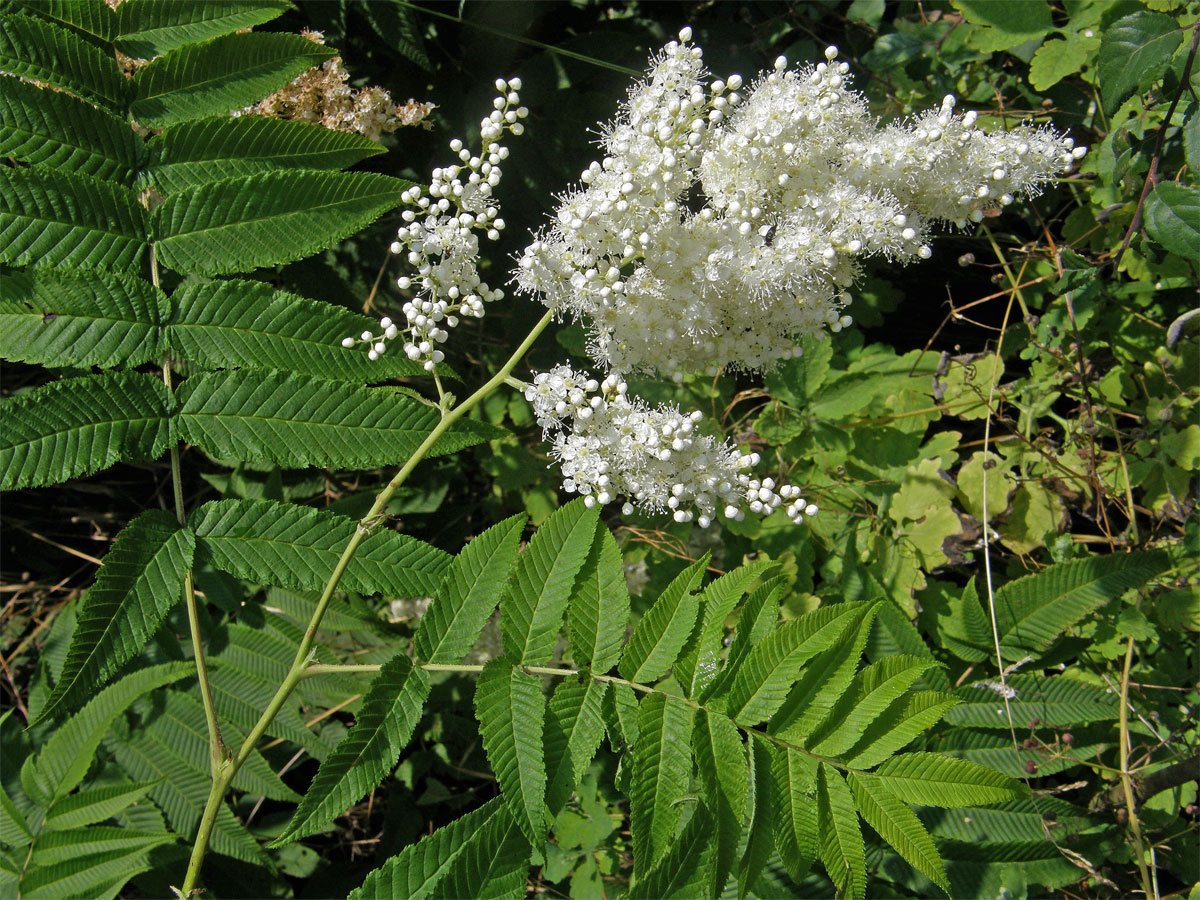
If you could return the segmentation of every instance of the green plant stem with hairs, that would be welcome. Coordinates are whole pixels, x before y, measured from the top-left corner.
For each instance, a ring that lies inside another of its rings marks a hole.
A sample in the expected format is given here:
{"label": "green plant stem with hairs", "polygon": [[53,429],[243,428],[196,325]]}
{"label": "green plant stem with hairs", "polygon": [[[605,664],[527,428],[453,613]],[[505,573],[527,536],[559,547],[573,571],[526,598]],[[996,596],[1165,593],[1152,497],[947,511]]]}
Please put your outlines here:
{"label": "green plant stem with hairs", "polygon": [[[552,321],[554,312],[547,311],[496,374],[461,403],[444,412],[439,422],[377,497],[370,509],[359,520],[353,536],[344,549],[323,590],[301,640],[290,669],[266,708],[241,745],[236,755],[226,755],[222,761],[214,763],[213,781],[197,834],[180,896],[189,897],[194,893],[219,808],[236,773],[249,757],[296,686],[311,669],[312,647],[323,618],[343,575],[364,538],[384,520],[386,507],[392,496],[439,439],[454,423],[502,385],[507,384],[512,370],[524,356],[541,333]],[[206,675],[199,643],[198,621],[188,616],[203,692],[207,693]],[[221,740],[214,716],[209,722],[211,741]],[[373,671],[372,667],[357,667],[356,671]]]}

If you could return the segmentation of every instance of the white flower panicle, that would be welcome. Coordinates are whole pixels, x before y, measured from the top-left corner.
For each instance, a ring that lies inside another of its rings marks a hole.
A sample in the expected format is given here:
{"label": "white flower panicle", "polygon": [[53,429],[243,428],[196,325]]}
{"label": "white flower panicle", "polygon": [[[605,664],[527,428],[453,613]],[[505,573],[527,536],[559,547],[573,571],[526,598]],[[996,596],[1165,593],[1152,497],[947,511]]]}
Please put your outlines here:
{"label": "white flower panicle", "polygon": [[406,321],[400,325],[385,317],[380,320],[382,334],[367,333],[341,341],[347,348],[361,342],[370,345],[368,355],[373,360],[386,351],[391,340],[402,337],[404,353],[412,360],[422,362],[426,371],[432,372],[445,356],[439,348],[462,317],[483,318],[486,304],[504,297],[504,291],[487,285],[479,276],[479,232],[495,242],[505,225],[492,194],[501,179],[501,163],[510,153],[499,141],[506,131],[520,136],[528,110],[519,104],[520,79],[497,79],[493,112],[480,123],[483,152],[474,156],[459,138],[450,142],[450,149],[456,153],[460,163],[433,170],[428,194],[419,186],[410,187],[401,197],[410,208],[401,213],[406,225],[399,230],[398,240],[391,245],[392,253],[404,253],[415,274],[399,277],[398,287],[415,292],[402,308]]}
{"label": "white flower panicle", "polygon": [[601,141],[605,157],[583,171],[581,186],[562,197],[553,223],[526,248],[513,280],[548,306],[585,319],[589,329],[589,352],[597,363],[615,373],[656,372],[679,378],[688,372],[767,368],[795,354],[799,336],[843,328],[851,320],[842,313],[864,257],[878,255],[900,263],[931,256],[927,231],[935,219],[962,225],[1069,169],[1084,151],[1047,128],[1024,127],[989,135],[975,126],[976,114],[954,115],[954,97],[912,121],[878,129],[863,98],[849,87],[849,67],[831,46],[820,64],[790,71],[785,58],[747,87],[739,75],[708,82],[700,51],[687,28],[654,59],[646,80],[635,86]]}
{"label": "white flower panicle", "polygon": [[764,515],[782,507],[795,523],[818,512],[817,506],[802,499],[799,488],[752,477],[750,469],[760,461],[757,453],[746,454],[695,429],[703,414],[696,412],[686,414],[670,405],[652,406],[628,394],[625,382],[611,374],[602,383],[561,364],[550,371],[537,374],[525,393],[563,471],[565,490],[582,495],[587,505],[606,504],[621,496],[628,498],[623,510],[628,515],[635,507],[654,512],[670,512],[676,522],[694,522],[706,529],[719,512],[741,521],[747,512]]}

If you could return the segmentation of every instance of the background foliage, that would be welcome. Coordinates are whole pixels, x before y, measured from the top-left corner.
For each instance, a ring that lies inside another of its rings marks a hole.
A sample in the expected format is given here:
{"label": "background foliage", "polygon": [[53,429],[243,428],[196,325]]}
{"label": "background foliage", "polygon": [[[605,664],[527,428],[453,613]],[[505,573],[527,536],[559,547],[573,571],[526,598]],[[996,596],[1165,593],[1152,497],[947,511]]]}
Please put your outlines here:
{"label": "background foliage", "polygon": [[[398,523],[365,541],[319,634],[317,661],[384,665],[377,677],[343,673],[304,680],[237,777],[216,824],[205,882],[213,896],[498,896],[528,890],[575,897],[688,895],[735,864],[750,874],[727,889],[757,896],[936,896],[1129,896],[1151,880],[1163,897],[1197,883],[1198,469],[1196,272],[1200,225],[1195,4],[1126,0],[706,4],[318,3],[210,3],[211,17],[181,25],[166,4],[135,1],[109,19],[77,4],[5,3],[0,69],[67,92],[5,78],[0,96],[4,392],[5,572],[0,870],[30,896],[163,896],[178,879],[209,788],[206,727],[177,596],[193,559],[217,713],[236,747],[283,678],[315,599],[354,523],[438,416],[405,394],[361,387],[415,374],[393,355],[372,366],[337,340],[398,307],[392,241],[398,191],[444,160],[447,140],[474,134],[497,76],[520,75],[531,114],[500,189],[509,227],[486,276],[497,284],[525,236],[594,154],[588,140],[652,49],[689,23],[716,73],[758,71],[780,53],[805,61],[835,42],[882,119],[930,107],[950,92],[996,127],[1030,118],[1052,122],[1091,148],[1078,173],[1041,196],[934,244],[934,259],[899,272],[878,266],[854,294],[854,326],[758,381],[732,377],[634,386],[644,396],[697,407],[816,498],[823,513],[802,530],[781,517],[698,530],[657,520],[603,518],[615,541],[562,497],[526,402],[513,393],[492,394],[387,508]],[[357,81],[437,103],[430,132],[410,128],[375,144],[346,134],[278,128],[271,159],[257,159],[213,113],[256,102],[337,47]],[[427,673],[395,648],[436,663],[462,659],[493,607],[511,567],[528,617],[500,622],[505,655],[538,665],[559,655],[642,683],[661,678],[705,709],[588,680],[542,681],[498,662],[476,675]],[[1029,784],[1028,796],[880,792],[874,779],[905,775],[887,737],[903,725],[917,760],[968,760]],[[465,387],[496,370],[539,316],[532,304],[512,301],[447,346]],[[595,600],[622,596],[615,569],[624,566],[634,624],[626,649],[600,623],[624,620],[623,609],[571,605],[563,644],[537,611],[555,565],[595,580]],[[809,749],[853,764],[848,778],[750,735],[744,752],[732,720],[806,738]],[[804,662],[783,639],[847,616],[860,617]],[[582,331],[567,323],[528,354],[535,368],[582,349]],[[187,529],[174,521],[166,447],[184,440]],[[1142,799],[1133,823],[1120,781],[1122,733],[1135,786],[1170,784]],[[717,682],[702,657],[733,617],[738,629]],[[543,748],[497,728],[499,711],[543,724]],[[458,618],[402,600],[433,594],[455,576]],[[706,841],[702,801],[718,823],[751,812],[755,828]],[[197,88],[193,72],[252,67],[218,91]],[[564,766],[579,786],[572,796],[547,795],[549,832],[538,799]],[[173,394],[152,369],[165,353],[188,364]],[[644,758],[683,731],[695,757]],[[155,60],[127,80],[108,47]],[[751,786],[721,777],[734,751],[753,767]],[[145,141],[107,108],[164,132]],[[166,272],[157,287],[145,279],[150,244]],[[271,206],[238,216],[249,186]],[[304,26],[323,31],[327,48],[295,36]],[[702,588],[712,622],[687,605]]]}

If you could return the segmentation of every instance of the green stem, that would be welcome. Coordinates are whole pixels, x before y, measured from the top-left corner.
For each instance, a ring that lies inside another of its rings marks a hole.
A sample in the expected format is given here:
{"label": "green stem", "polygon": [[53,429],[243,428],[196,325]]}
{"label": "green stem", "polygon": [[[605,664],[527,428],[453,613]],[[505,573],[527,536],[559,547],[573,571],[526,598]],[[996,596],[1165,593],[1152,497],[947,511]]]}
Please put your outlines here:
{"label": "green stem", "polygon": [[1143,839],[1129,764],[1130,737],[1129,726],[1129,688],[1135,641],[1131,636],[1128,640],[1123,666],[1120,689],[1119,735],[1119,757],[1120,777],[1130,832],[1133,839],[1139,872],[1145,897],[1149,900],[1158,900],[1158,895],[1145,862],[1146,847]]}
{"label": "green stem", "polygon": [[[439,422],[377,497],[372,506],[357,524],[355,532],[342,553],[320,597],[300,643],[289,671],[264,712],[244,740],[237,754],[221,772],[226,778],[216,776],[204,815],[215,820],[216,809],[223,800],[225,791],[237,770],[248,758],[292,692],[311,667],[312,648],[323,617],[345,572],[362,541],[385,517],[384,510],[395,492],[453,423],[466,414],[501,385],[553,318],[553,311],[547,311],[498,372],[474,393],[454,408],[446,411]],[[211,832],[211,826],[197,835],[182,892],[186,898],[194,890]]]}

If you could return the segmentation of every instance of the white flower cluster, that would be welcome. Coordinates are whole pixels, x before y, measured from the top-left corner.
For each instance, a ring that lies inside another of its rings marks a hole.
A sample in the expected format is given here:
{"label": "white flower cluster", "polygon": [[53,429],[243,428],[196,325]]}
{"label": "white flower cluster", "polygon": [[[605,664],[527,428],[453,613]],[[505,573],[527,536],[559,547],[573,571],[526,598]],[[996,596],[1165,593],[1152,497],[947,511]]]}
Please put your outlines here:
{"label": "white flower cluster", "polygon": [[503,298],[504,292],[485,283],[478,273],[479,246],[478,231],[494,242],[505,227],[492,194],[502,177],[500,164],[510,153],[499,141],[506,131],[520,136],[528,110],[519,104],[520,79],[498,79],[495,85],[500,94],[495,98],[492,113],[480,123],[483,152],[476,156],[457,138],[449,143],[461,163],[433,170],[428,194],[418,185],[402,193],[402,200],[411,207],[401,214],[406,224],[391,247],[392,253],[404,253],[416,276],[401,276],[396,283],[402,290],[415,289],[415,294],[402,308],[407,322],[400,326],[385,316],[380,322],[382,333],[363,332],[358,338],[348,337],[341,342],[347,348],[361,342],[371,345],[368,354],[372,360],[387,351],[389,341],[402,336],[404,353],[412,360],[421,362],[432,373],[445,356],[439,348],[461,317],[483,318],[486,303]]}
{"label": "white flower cluster", "polygon": [[741,520],[747,511],[765,515],[785,505],[788,516],[797,522],[818,512],[816,505],[804,501],[797,487],[751,477],[749,470],[760,461],[757,453],[742,455],[736,449],[696,430],[702,413],[683,414],[677,407],[665,405],[654,408],[627,393],[627,384],[614,374],[599,382],[562,365],[538,374],[525,391],[564,474],[564,490],[582,495],[587,506],[609,503],[619,495],[628,498],[623,510],[628,515],[636,506],[653,512],[670,511],[677,522],[694,522],[707,529],[720,509],[728,517]]}
{"label": "white flower cluster", "polygon": [[962,224],[1067,170],[1083,151],[1049,129],[1028,127],[988,135],[975,126],[975,113],[955,117],[953,98],[915,120],[878,129],[862,96],[849,89],[849,64],[836,62],[837,49],[829,47],[825,63],[789,71],[785,57],[747,88],[738,74],[708,83],[701,52],[687,28],[654,59],[647,79],[635,86],[601,141],[605,156],[581,173],[582,186],[562,197],[554,223],[525,249],[514,282],[549,307],[584,318],[589,325],[589,351],[597,363],[615,373],[656,372],[682,379],[684,372],[766,368],[796,353],[797,337],[850,324],[842,313],[863,257],[877,254],[900,263],[932,255],[926,240],[932,219]]}

